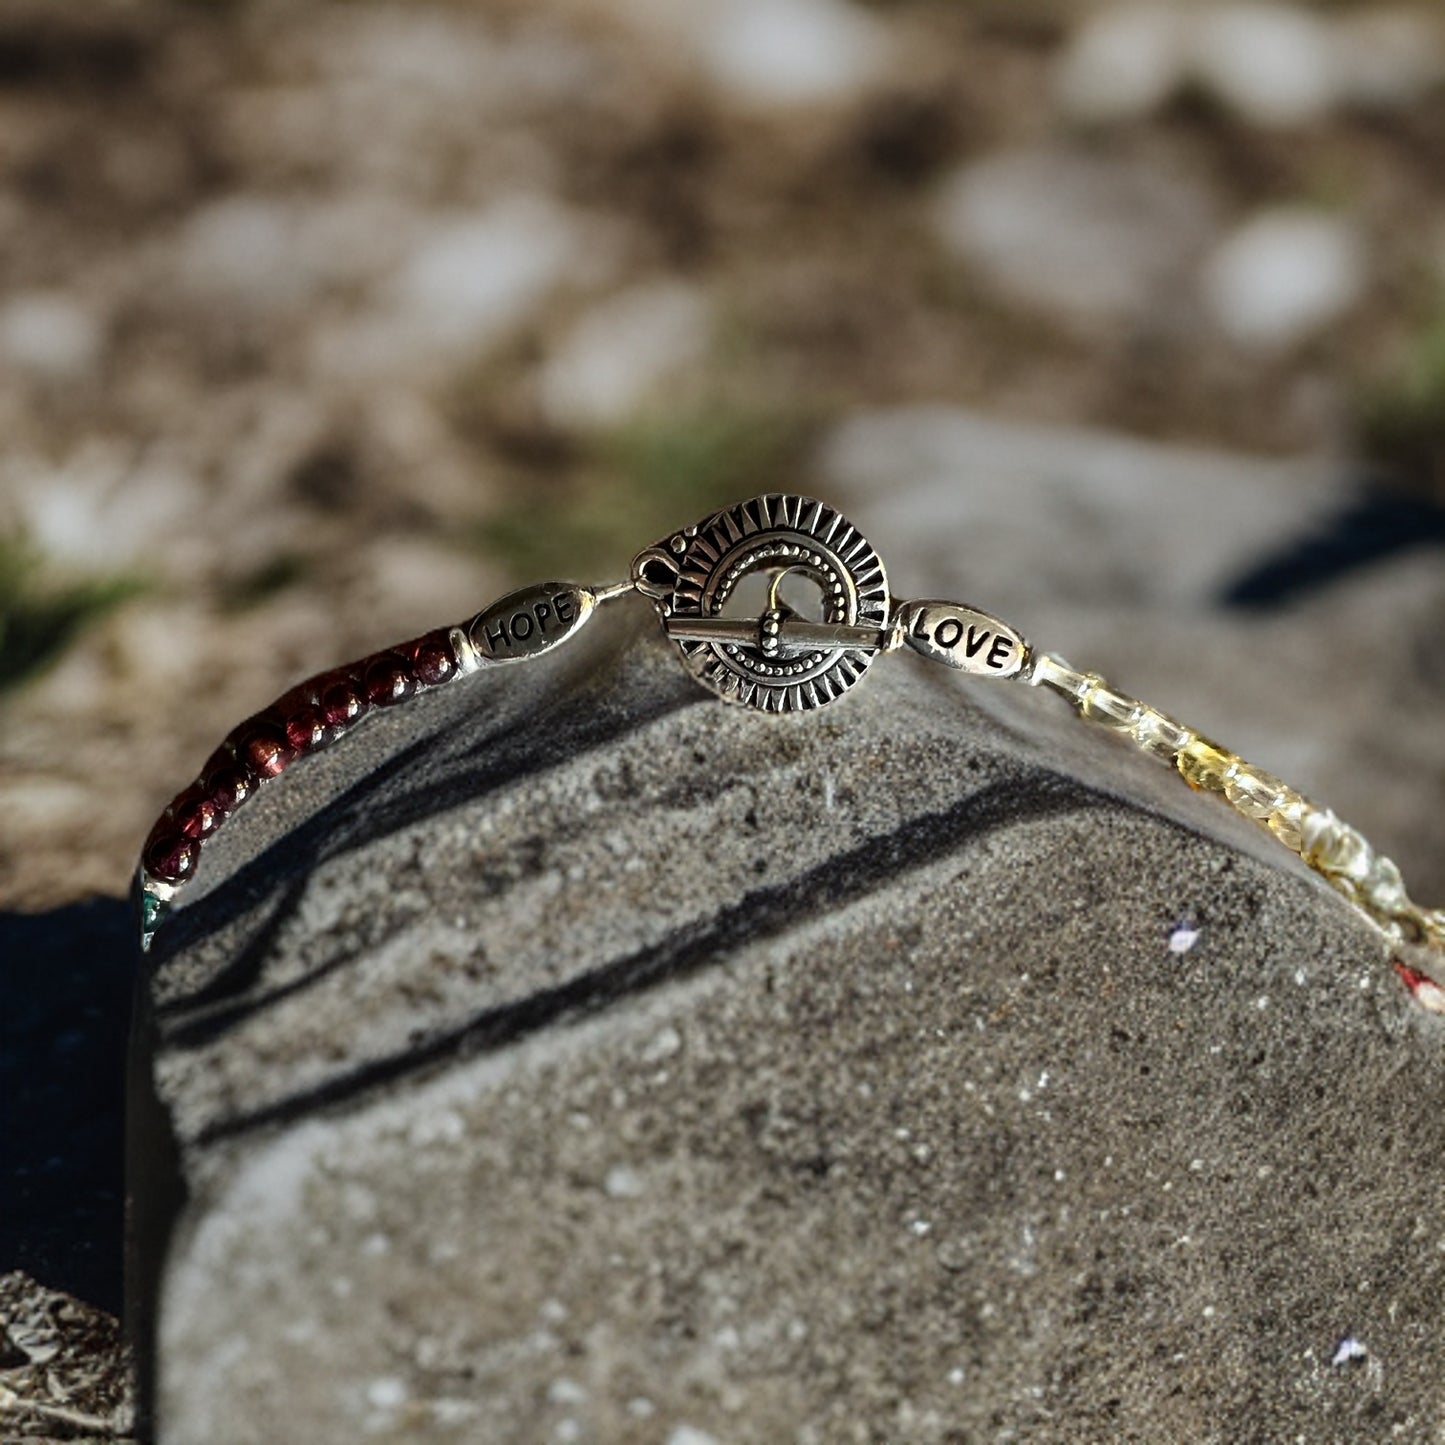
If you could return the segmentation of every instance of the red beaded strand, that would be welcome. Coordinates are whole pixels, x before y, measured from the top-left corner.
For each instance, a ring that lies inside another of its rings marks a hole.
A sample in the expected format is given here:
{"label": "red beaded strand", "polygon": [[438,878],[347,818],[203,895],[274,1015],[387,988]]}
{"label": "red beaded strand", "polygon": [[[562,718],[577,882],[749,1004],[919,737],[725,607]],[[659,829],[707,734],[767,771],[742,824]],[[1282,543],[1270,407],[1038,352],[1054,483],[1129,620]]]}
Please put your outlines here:
{"label": "red beaded strand", "polygon": [[199,780],[178,796],[155,825],[142,852],[145,871],[167,885],[181,883],[195,870],[202,843],[269,778],[275,777],[300,758],[336,740],[374,707],[389,707],[450,681],[461,672],[447,629],[440,629],[342,668],[319,675],[291,689],[268,708],[238,726],[205,764]]}

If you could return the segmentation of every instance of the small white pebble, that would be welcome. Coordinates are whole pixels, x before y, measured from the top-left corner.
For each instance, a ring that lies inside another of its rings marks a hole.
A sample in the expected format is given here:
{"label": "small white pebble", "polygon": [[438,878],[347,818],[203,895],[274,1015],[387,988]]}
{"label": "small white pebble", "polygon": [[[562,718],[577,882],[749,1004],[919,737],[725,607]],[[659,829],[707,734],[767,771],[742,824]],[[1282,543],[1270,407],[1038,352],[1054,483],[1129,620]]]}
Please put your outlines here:
{"label": "small white pebble", "polygon": [[554,1405],[566,1405],[581,1404],[587,1400],[587,1390],[577,1382],[567,1377],[559,1377],[550,1384],[547,1391],[547,1400]]}
{"label": "small white pebble", "polygon": [[1256,1008],[1261,1011],[1267,1010],[1270,1002],[1268,996],[1260,996],[1256,1001]]}
{"label": "small white pebble", "polygon": [[718,1445],[713,1436],[690,1425],[684,1424],[676,1427],[667,1438],[667,1445]]}
{"label": "small white pebble", "polygon": [[1168,946],[1171,953],[1177,956],[1181,956],[1189,952],[1198,941],[1201,935],[1199,930],[1185,923],[1179,923],[1172,929],[1168,941]]}
{"label": "small white pebble", "polygon": [[915,1219],[909,1225],[910,1231],[916,1236],[921,1238],[927,1236],[930,1232],[932,1227],[930,1221],[919,1219]]}
{"label": "small white pebble", "polygon": [[956,1366],[949,1370],[947,1378],[950,1384],[959,1385],[963,1383],[965,1379],[965,1371],[960,1367]]}
{"label": "small white pebble", "polygon": [[651,1400],[645,1397],[637,1396],[628,1401],[626,1407],[628,1414],[635,1418],[642,1419],[649,1418],[655,1414],[656,1407]]}
{"label": "small white pebble", "polygon": [[644,1062],[657,1063],[674,1056],[682,1049],[682,1038],[677,1029],[671,1026],[664,1026],[648,1043],[644,1048],[641,1056]]}
{"label": "small white pebble", "polygon": [[1214,1319],[1216,1312],[1215,1307],[1211,1306],[1205,1306],[1202,1312],[1205,1319]]}
{"label": "small white pebble", "polygon": [[636,1171],[626,1166],[614,1166],[606,1175],[604,1187],[608,1196],[615,1199],[635,1199],[641,1197],[645,1191],[642,1179]]}
{"label": "small white pebble", "polygon": [[1332,1366],[1336,1367],[1362,1360],[1368,1357],[1368,1350],[1362,1343],[1352,1336],[1346,1336],[1338,1345],[1331,1359]]}
{"label": "small white pebble", "polygon": [[1066,1176],[1065,1171],[1061,1169],[1056,1169],[1053,1176],[1056,1183],[1060,1183],[1065,1182]]}
{"label": "small white pebble", "polygon": [[442,1398],[429,1402],[428,1408],[432,1417],[438,1425],[451,1428],[455,1428],[474,1420],[478,1413],[478,1406],[472,1401],[460,1399]]}
{"label": "small white pebble", "polygon": [[367,1387],[366,1396],[369,1404],[378,1409],[392,1410],[401,1406],[407,1398],[407,1389],[403,1381],[395,1377],[381,1377],[371,1381]]}

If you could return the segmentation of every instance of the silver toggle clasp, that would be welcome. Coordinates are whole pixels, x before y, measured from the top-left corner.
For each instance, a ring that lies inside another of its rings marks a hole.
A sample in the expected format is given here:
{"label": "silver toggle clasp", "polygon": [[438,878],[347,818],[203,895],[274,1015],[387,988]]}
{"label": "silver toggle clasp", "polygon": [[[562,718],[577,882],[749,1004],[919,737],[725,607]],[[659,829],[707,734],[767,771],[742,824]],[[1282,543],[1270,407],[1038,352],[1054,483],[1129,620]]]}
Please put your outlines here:
{"label": "silver toggle clasp", "polygon": [[[867,540],[836,510],[809,498],[771,493],[730,507],[645,549],[633,560],[632,586],[653,601],[665,630],[698,680],[724,699],[771,711],[803,710],[825,705],[853,686],[880,653],[907,645],[922,655],[969,674],[999,678],[1017,677],[1029,664],[1029,646],[1015,630],[984,612],[946,601],[894,601],[889,595],[883,563]],[[818,590],[822,602],[817,621],[801,616],[781,598],[783,580],[799,574]],[[759,572],[770,578],[765,606],[757,617],[731,615],[742,579]]]}
{"label": "silver toggle clasp", "polygon": [[[678,645],[687,668],[706,686],[726,700],[774,712],[819,708],[853,686],[889,642],[891,601],[881,560],[866,539],[837,511],[811,498],[771,493],[728,508],[647,548],[633,560],[634,587],[653,601],[669,638]],[[781,580],[799,574],[819,591],[819,620],[803,619],[780,599]],[[767,606],[755,617],[729,615],[743,579],[759,572],[770,577]]]}

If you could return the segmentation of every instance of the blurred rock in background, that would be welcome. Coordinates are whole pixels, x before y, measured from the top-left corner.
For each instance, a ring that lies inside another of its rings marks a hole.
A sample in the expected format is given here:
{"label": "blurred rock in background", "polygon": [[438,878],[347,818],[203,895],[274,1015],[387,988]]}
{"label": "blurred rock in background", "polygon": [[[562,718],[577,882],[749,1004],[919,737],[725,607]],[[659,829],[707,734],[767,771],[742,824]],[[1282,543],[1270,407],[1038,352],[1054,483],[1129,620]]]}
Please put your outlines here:
{"label": "blurred rock in background", "polygon": [[0,26],[0,907],[36,911],[123,891],[147,824],[230,726],[300,676],[470,611],[518,576],[619,576],[634,548],[713,505],[777,486],[828,493],[859,514],[903,593],[945,583],[1086,665],[1098,664],[1346,811],[1402,863],[1424,899],[1445,896],[1445,834],[1433,804],[1445,779],[1445,593],[1439,552],[1445,481],[1445,18],[1429,3],[1066,4],[1064,0],[775,0],[562,0],[312,5],[11,0]]}

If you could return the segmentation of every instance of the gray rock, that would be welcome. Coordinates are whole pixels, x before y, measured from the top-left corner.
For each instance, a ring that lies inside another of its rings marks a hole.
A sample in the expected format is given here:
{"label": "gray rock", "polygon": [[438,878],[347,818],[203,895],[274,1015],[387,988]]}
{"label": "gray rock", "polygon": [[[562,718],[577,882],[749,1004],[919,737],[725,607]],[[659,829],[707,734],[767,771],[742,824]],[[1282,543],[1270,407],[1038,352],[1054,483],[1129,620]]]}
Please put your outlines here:
{"label": "gray rock", "polygon": [[1401,863],[1419,898],[1445,897],[1445,823],[1438,804],[1445,773],[1445,650],[1445,572],[1436,549],[1356,568],[1267,610],[1223,606],[1221,599],[1239,579],[1321,536],[1349,545],[1340,528],[1354,497],[1353,477],[1338,461],[1319,457],[1269,461],[1199,448],[1157,444],[1094,429],[1016,424],[951,407],[901,407],[856,415],[828,438],[819,460],[828,495],[881,547],[901,591],[960,598],[1002,616],[1033,640],[1187,722],[1335,808]]}
{"label": "gray rock", "polygon": [[772,1441],[1360,1438],[1378,1430],[1423,1440],[1445,1408],[1438,1307],[1445,1286],[1443,1022],[1410,1004],[1367,925],[1255,829],[1029,692],[1011,713],[915,659],[885,658],[848,701],[822,714],[767,719],[715,704],[683,677],[661,640],[603,619],[571,652],[421,698],[276,781],[215,840],[189,903],[158,938],[148,996],[156,1032],[143,1070],[173,1138],[184,1203],[169,1203],[158,1135],[136,1139],[138,1277],[150,1280],[163,1441]]}
{"label": "gray rock", "polygon": [[1212,206],[1205,188],[1144,162],[1106,158],[1085,152],[1051,148],[1000,154],[964,166],[944,184],[935,218],[942,243],[1007,298],[1070,325],[1086,329],[1120,322],[1157,324],[1175,314],[1197,258],[1212,234]]}

